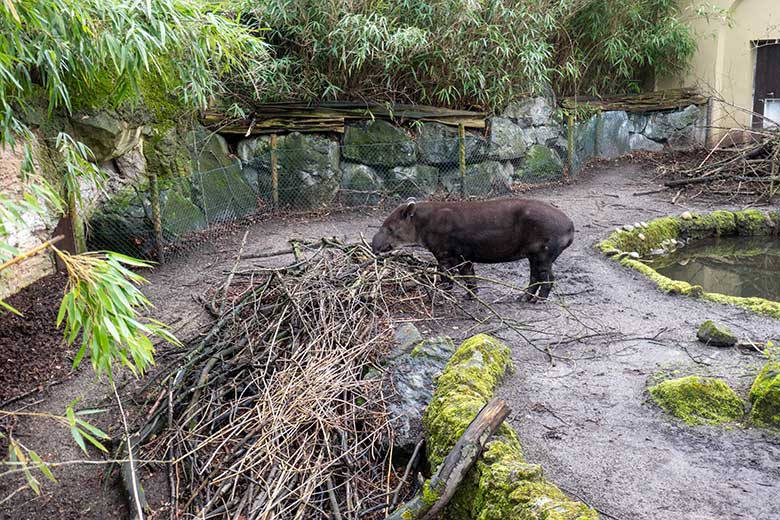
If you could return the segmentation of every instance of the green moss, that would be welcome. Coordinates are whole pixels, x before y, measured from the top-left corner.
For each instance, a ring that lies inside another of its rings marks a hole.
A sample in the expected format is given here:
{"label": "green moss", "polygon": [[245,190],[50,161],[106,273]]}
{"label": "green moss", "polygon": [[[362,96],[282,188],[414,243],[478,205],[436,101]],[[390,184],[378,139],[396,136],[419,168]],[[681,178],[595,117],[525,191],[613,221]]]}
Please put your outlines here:
{"label": "green moss", "polygon": [[737,226],[734,213],[729,211],[720,210],[705,214],[693,213],[691,219],[687,220],[680,218],[678,221],[681,234],[689,238],[697,239],[714,236],[719,236],[736,234]]}
{"label": "green moss", "polygon": [[424,424],[428,438],[428,457],[433,467],[438,466],[479,411],[492,397],[495,388],[511,364],[509,347],[488,335],[480,334],[464,341],[452,357],[438,381],[436,390],[424,418]]}
{"label": "green moss", "polygon": [[513,507],[509,516],[496,517],[490,516],[480,517],[479,520],[496,520],[508,518],[519,520],[598,520],[598,514],[584,504],[570,500],[555,486],[546,482],[525,481],[519,484],[510,495],[510,500],[518,505]]}
{"label": "green moss", "polygon": [[765,214],[758,210],[745,210],[734,213],[736,226],[738,234],[744,236],[755,236],[767,234],[770,222]]}
{"label": "green moss", "polygon": [[780,320],[780,302],[772,301],[756,297],[741,297],[726,295],[718,293],[703,293],[702,298],[706,300],[724,304],[732,305],[753,311],[754,312],[775,318]]}
{"label": "green moss", "polygon": [[640,261],[629,258],[624,258],[620,261],[622,265],[632,268],[646,276],[657,285],[660,290],[666,293],[688,295],[696,297],[703,295],[703,288],[699,285],[692,285],[688,282],[671,279],[660,274],[655,269]]}
{"label": "green moss", "polygon": [[[522,519],[537,520],[594,520],[598,518],[595,512],[580,503],[570,500],[552,484],[543,480],[541,467],[525,462],[516,432],[504,422],[495,434],[475,466],[465,477],[448,506],[445,518],[484,520]],[[424,419],[429,456],[432,467],[438,466],[463,432],[484,405],[492,398],[494,390],[507,369],[511,367],[510,352],[507,346],[492,337],[482,334],[464,341],[453,356],[440,378]],[[429,503],[439,497],[437,492],[424,485],[422,501]]]}
{"label": "green moss", "polygon": [[737,343],[737,339],[733,332],[725,325],[715,323],[711,320],[707,320],[702,323],[697,331],[697,336],[700,341],[716,346],[732,346]]}
{"label": "green moss", "polygon": [[647,389],[652,398],[661,408],[690,425],[705,424],[718,424],[739,420],[744,414],[744,404],[734,391],[721,379],[709,378],[694,376],[683,377],[683,378],[665,381]]}
{"label": "green moss", "polygon": [[755,424],[759,426],[767,426],[780,428],[780,362],[771,361],[764,366],[756,378],[751,388],[749,398],[752,404],[752,408],[750,414],[750,420]]}
{"label": "green moss", "polygon": [[636,252],[643,256],[660,247],[661,243],[665,240],[677,239],[680,232],[680,227],[678,219],[671,217],[664,217],[650,221],[645,228],[636,228],[631,231],[622,230],[613,232],[609,238],[599,243],[597,247],[607,255],[610,251],[625,252]]}

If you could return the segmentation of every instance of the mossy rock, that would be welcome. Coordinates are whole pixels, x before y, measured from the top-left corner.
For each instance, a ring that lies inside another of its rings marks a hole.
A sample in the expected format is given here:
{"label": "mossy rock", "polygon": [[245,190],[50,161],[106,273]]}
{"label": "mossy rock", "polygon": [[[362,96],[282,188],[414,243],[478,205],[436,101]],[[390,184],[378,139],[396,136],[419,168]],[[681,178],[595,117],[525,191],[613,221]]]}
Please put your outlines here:
{"label": "mossy rock", "polygon": [[[500,427],[473,468],[467,474],[449,504],[443,518],[477,520],[525,519],[530,520],[597,520],[598,514],[586,506],[567,497],[554,485],[544,480],[541,468],[525,461],[516,432],[505,422]],[[450,360],[440,378],[424,419],[429,460],[433,469],[438,466],[483,406],[488,403],[505,372],[511,367],[510,352],[506,345],[492,337],[480,334],[464,341]],[[423,491],[423,502],[435,502],[438,493],[426,482]]]}
{"label": "mossy rock", "polygon": [[351,161],[369,165],[389,167],[398,166],[412,166],[416,161],[416,149],[415,144],[403,130],[383,120],[375,120],[348,125],[345,129],[342,152],[344,158]]}
{"label": "mossy rock", "polygon": [[730,347],[736,345],[738,339],[731,330],[726,326],[722,324],[713,322],[712,320],[705,320],[700,326],[697,332],[697,337],[701,342],[718,347]]}
{"label": "mossy rock", "polygon": [[563,162],[556,152],[552,149],[546,146],[538,144],[534,144],[528,150],[522,166],[515,173],[515,178],[520,181],[535,181],[555,178],[559,178],[563,171]]}
{"label": "mossy rock", "polygon": [[780,428],[780,362],[772,361],[765,365],[756,378],[751,388],[749,398],[752,404],[752,408],[750,414],[750,420],[755,424],[759,426],[766,426]]}
{"label": "mossy rock", "polygon": [[736,421],[742,418],[744,414],[744,403],[734,391],[721,379],[692,376],[669,380],[648,388],[653,401],[666,411],[690,425],[709,424],[713,425],[728,422]]}
{"label": "mossy rock", "polygon": [[206,218],[202,211],[190,200],[177,191],[171,190],[165,193],[161,193],[161,220],[164,225],[163,230],[166,239],[174,239],[187,234],[205,229],[207,226]]}
{"label": "mossy rock", "polygon": [[502,342],[488,335],[481,334],[468,339],[462,343],[446,366],[444,372],[438,381],[436,391],[423,419],[427,438],[428,458],[433,468],[439,465],[478,413],[490,400],[496,387],[511,364],[509,348]]}

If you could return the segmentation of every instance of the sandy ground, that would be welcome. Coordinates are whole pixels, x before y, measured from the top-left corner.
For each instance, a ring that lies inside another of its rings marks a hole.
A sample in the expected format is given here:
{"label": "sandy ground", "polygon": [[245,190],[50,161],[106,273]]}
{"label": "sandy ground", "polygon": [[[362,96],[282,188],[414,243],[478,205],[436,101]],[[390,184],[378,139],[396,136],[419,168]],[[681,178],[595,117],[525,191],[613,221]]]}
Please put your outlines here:
{"label": "sandy ground", "polygon": [[[691,209],[711,209],[697,205],[670,205],[668,194],[632,195],[656,187],[642,164],[622,163],[593,169],[572,185],[537,190],[528,195],[555,203],[570,215],[578,228],[574,243],[554,265],[559,281],[555,301],[539,305],[517,303],[517,294],[504,287],[483,284],[480,296],[502,314],[524,324],[522,334],[494,321],[478,326],[457,318],[427,324],[430,334],[446,332],[458,340],[478,330],[490,331],[511,345],[517,370],[506,378],[498,393],[512,406],[511,423],[517,428],[528,459],[543,466],[548,477],[567,491],[602,511],[605,518],[684,520],[745,518],[759,520],[780,519],[780,437],[757,429],[683,426],[647,403],[646,383],[658,370],[676,370],[678,374],[707,373],[725,377],[744,396],[762,358],[741,350],[709,348],[695,342],[695,329],[704,318],[724,320],[745,337],[760,339],[780,335],[779,322],[726,306],[661,294],[647,279],[600,256],[592,246],[618,225]],[[157,307],[155,316],[168,322],[181,338],[193,337],[210,321],[195,299],[209,286],[220,281],[231,266],[244,230],[237,230],[234,234],[198,243],[188,255],[178,258],[150,273],[146,293]],[[102,467],[77,465],[56,468],[59,484],[47,484],[41,498],[25,490],[0,506],[0,518],[127,518],[123,492],[110,476],[104,488]],[[245,254],[284,250],[290,237],[315,239],[329,235],[350,241],[373,234],[384,214],[372,211],[262,222],[249,228]],[[104,383],[96,382],[87,369],[73,379],[29,400],[26,411],[61,413],[73,397],[84,396],[82,407],[105,406],[110,411],[96,421],[116,435],[119,423],[115,401]],[[69,460],[85,458],[71,440],[68,431],[44,420],[20,420],[15,431],[22,441],[49,460]],[[528,280],[527,263],[476,267],[478,275],[518,285]],[[0,480],[0,496],[7,496],[19,483],[6,477]],[[159,506],[166,492],[149,481],[153,504]],[[286,256],[255,261],[266,265],[285,263]],[[131,423],[143,409],[128,402]],[[478,312],[480,304],[468,303]],[[242,268],[256,262],[247,259]]]}

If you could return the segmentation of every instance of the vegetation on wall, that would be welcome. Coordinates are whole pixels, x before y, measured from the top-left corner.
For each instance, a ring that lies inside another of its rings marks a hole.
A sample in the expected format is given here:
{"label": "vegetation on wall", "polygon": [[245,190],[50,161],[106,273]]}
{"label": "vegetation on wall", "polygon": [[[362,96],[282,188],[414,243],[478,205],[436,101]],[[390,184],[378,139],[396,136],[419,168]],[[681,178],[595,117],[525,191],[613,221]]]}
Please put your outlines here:
{"label": "vegetation on wall", "polygon": [[353,2],[321,2],[313,0],[235,0],[235,12],[244,13],[242,21],[256,29],[269,28],[264,33],[275,55],[274,66],[264,77],[270,82],[280,82],[281,89],[261,89],[254,92],[260,100],[296,98],[311,99],[367,99],[498,110],[515,96],[540,92],[553,84],[559,93],[591,92],[616,93],[636,90],[646,78],[682,67],[695,50],[693,34],[673,0],[446,0],[438,2],[419,0],[357,0]]}

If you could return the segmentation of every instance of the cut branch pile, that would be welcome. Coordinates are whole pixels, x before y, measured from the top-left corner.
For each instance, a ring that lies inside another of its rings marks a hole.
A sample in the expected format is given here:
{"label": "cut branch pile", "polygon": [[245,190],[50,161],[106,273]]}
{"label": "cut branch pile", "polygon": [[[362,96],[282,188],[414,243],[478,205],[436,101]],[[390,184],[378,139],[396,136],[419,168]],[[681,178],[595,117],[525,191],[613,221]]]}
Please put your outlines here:
{"label": "cut branch pile", "polygon": [[752,129],[750,132],[751,140],[743,145],[723,148],[718,145],[701,161],[696,166],[682,167],[677,165],[660,167],[659,171],[664,176],[674,176],[674,179],[664,181],[665,187],[681,189],[689,187],[716,195],[728,195],[733,196],[748,195],[757,199],[770,198],[780,192],[780,132],[775,129]]}
{"label": "cut branch pile", "polygon": [[398,255],[379,263],[366,244],[347,245],[325,240],[305,256],[302,244],[293,244],[297,262],[284,269],[261,269],[237,274],[223,304],[214,302],[221,312],[211,331],[192,345],[183,361],[163,374],[168,391],[168,400],[160,398],[133,441],[145,457],[176,461],[170,467],[172,514],[202,518],[272,518],[276,519],[327,518],[368,518],[390,507],[391,481],[387,448],[392,430],[387,420],[380,379],[363,378],[389,347],[391,308],[426,313],[435,274],[433,267],[408,255]]}

